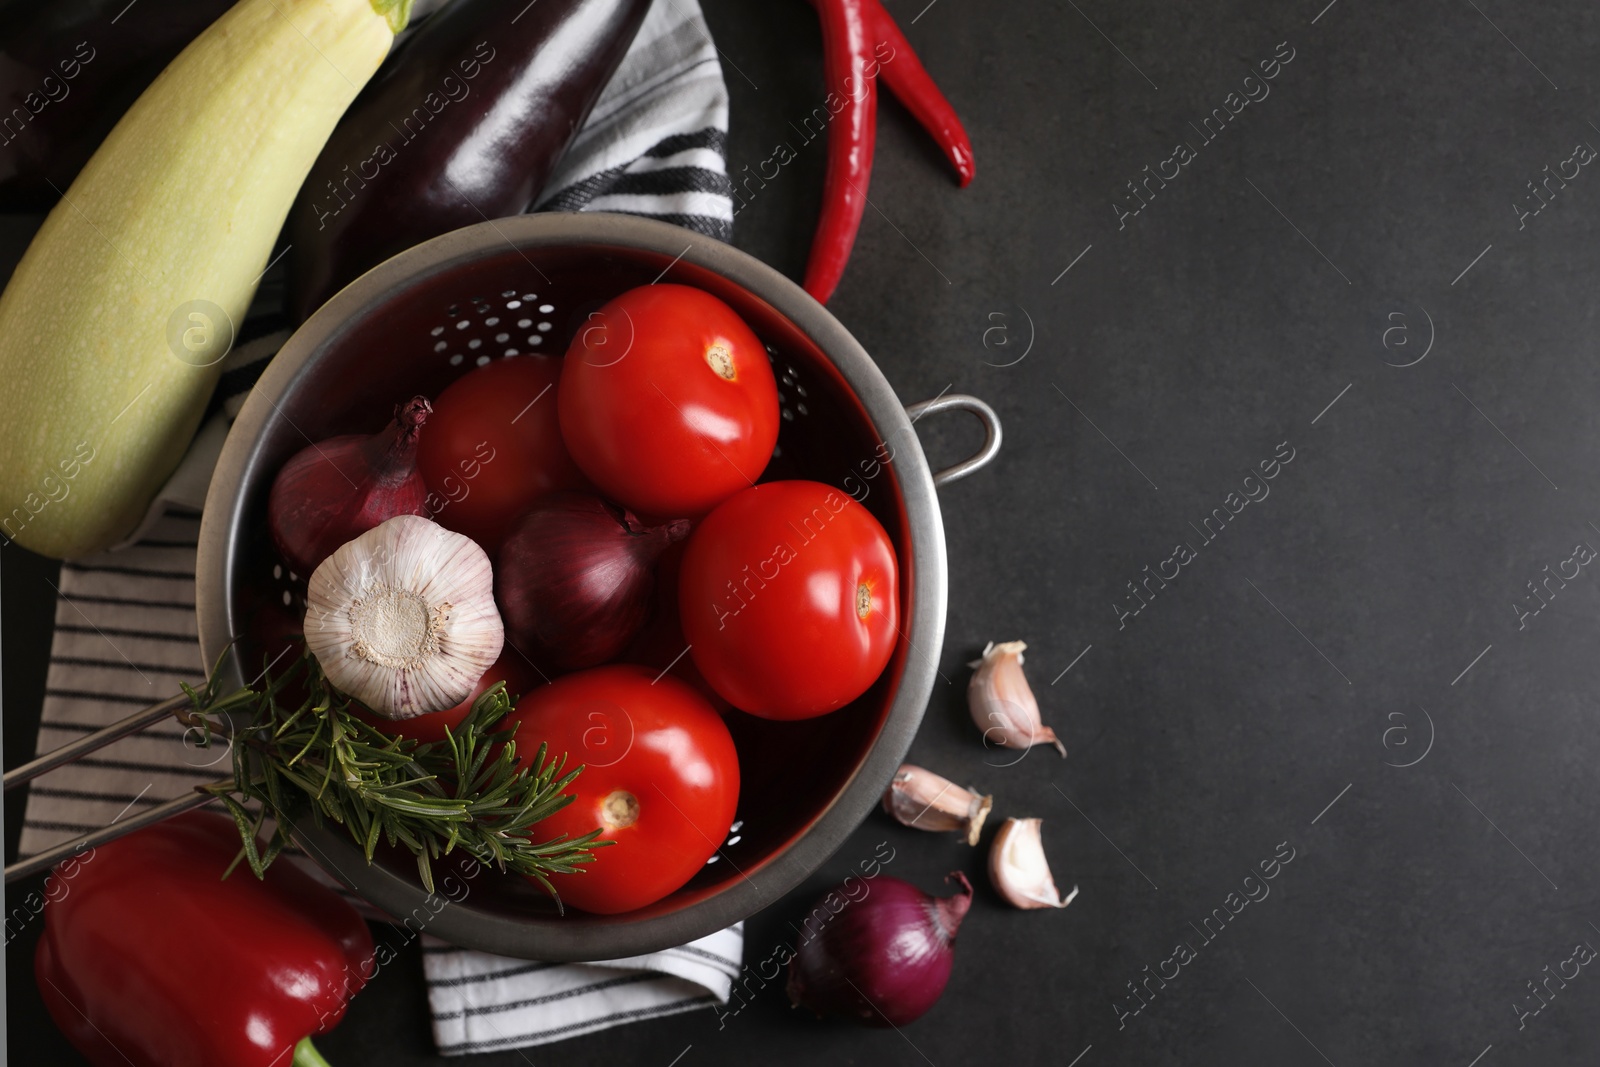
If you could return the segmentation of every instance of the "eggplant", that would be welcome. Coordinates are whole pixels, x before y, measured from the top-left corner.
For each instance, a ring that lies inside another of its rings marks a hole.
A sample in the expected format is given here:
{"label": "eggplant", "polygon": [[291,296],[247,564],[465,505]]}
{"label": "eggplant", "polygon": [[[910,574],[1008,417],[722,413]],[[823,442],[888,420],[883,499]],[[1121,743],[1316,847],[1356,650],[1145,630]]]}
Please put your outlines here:
{"label": "eggplant", "polygon": [[651,0],[543,0],[527,5],[496,0],[458,0],[415,30],[346,115],[313,166],[287,224],[288,312],[301,322],[350,281],[387,258],[434,236],[480,221],[522,213],[531,206],[631,44]]}
{"label": "eggplant", "polygon": [[59,0],[14,0],[0,5],[0,211],[44,210],[52,206],[122,115],[177,54],[233,4],[231,0]]}

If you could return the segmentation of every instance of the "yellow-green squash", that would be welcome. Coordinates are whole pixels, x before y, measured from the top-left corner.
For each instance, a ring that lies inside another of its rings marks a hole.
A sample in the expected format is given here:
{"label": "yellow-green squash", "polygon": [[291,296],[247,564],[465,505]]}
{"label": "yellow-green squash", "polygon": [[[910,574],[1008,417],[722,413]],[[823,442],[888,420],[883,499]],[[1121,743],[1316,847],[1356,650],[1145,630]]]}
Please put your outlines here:
{"label": "yellow-green squash", "polygon": [[305,176],[341,115],[380,64],[410,12],[411,0],[241,0],[180,54],[128,111],[49,215],[0,298],[0,384],[7,402],[0,424],[0,536],[52,557],[75,557],[103,549],[130,532],[185,451],[217,380],[220,361],[255,291],[280,228]]}

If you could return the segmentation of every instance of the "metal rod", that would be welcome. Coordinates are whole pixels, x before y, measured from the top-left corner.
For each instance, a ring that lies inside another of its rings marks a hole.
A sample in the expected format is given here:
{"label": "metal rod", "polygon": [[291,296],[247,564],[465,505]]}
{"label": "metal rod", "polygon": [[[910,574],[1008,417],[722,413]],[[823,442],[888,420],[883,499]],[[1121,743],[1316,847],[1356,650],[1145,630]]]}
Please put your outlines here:
{"label": "metal rod", "polygon": [[[192,809],[200,807],[217,799],[215,795],[203,791],[206,787],[198,787],[195,791],[151,808],[134,817],[123,819],[103,828],[62,843],[28,858],[16,862],[5,867],[4,880],[7,884],[47,869],[62,861],[92,849],[127,834]],[[232,779],[222,779],[216,784],[231,785]]]}
{"label": "metal rod", "polygon": [[32,779],[136,732],[192,706],[188,695],[179,695],[141,710],[119,721],[58,748],[3,774],[3,789],[7,791]]}

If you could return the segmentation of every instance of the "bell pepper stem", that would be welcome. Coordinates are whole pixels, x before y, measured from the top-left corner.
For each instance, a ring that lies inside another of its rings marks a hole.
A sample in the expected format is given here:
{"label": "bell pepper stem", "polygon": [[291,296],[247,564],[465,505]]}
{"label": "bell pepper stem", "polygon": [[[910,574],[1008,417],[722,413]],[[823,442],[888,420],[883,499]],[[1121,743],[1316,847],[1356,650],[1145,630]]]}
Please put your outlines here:
{"label": "bell pepper stem", "polygon": [[295,1047],[292,1063],[292,1067],[331,1067],[325,1059],[313,1045],[309,1036],[299,1041]]}

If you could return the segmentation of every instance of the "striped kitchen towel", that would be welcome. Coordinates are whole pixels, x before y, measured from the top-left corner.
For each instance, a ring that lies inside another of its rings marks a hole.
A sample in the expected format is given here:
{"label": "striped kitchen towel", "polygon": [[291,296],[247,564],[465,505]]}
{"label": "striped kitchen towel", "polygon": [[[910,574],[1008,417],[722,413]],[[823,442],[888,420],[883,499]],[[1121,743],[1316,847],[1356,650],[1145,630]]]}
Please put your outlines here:
{"label": "striped kitchen towel", "polygon": [[744,923],[689,944],[643,956],[589,964],[553,964],[510,960],[482,953],[461,951],[425,937],[423,949],[436,1044],[444,1055],[490,1052],[563,1040],[617,1025],[727,1002],[729,986],[740,970]]}
{"label": "striped kitchen towel", "polygon": [[[715,48],[696,5],[679,6],[677,0],[656,0],[639,35],[653,34],[658,44],[647,63],[636,48],[626,57],[537,202],[535,210],[578,211],[612,211],[656,217],[725,241],[732,239],[732,184],[726,169],[727,94]],[[694,116],[686,121],[668,116]]]}
{"label": "striped kitchen towel", "polygon": [[[240,333],[241,343],[225,359],[213,411],[151,512],[126,547],[62,565],[38,751],[53,749],[203,679],[194,616],[194,570],[200,506],[221,444],[250,387],[285,338],[281,275],[270,272]],[[658,0],[536,210],[617,210],[664,219],[725,240],[731,235],[732,201],[726,163],[727,96],[713,44],[696,0]],[[742,924],[687,945],[642,957],[584,965],[529,963],[429,942],[423,954],[436,1040],[443,1054],[508,1049],[571,1037],[619,1024],[726,1002],[741,963]],[[227,752],[198,748],[193,734],[172,723],[148,728],[40,780],[29,789],[20,854],[26,856],[227,774]]]}

